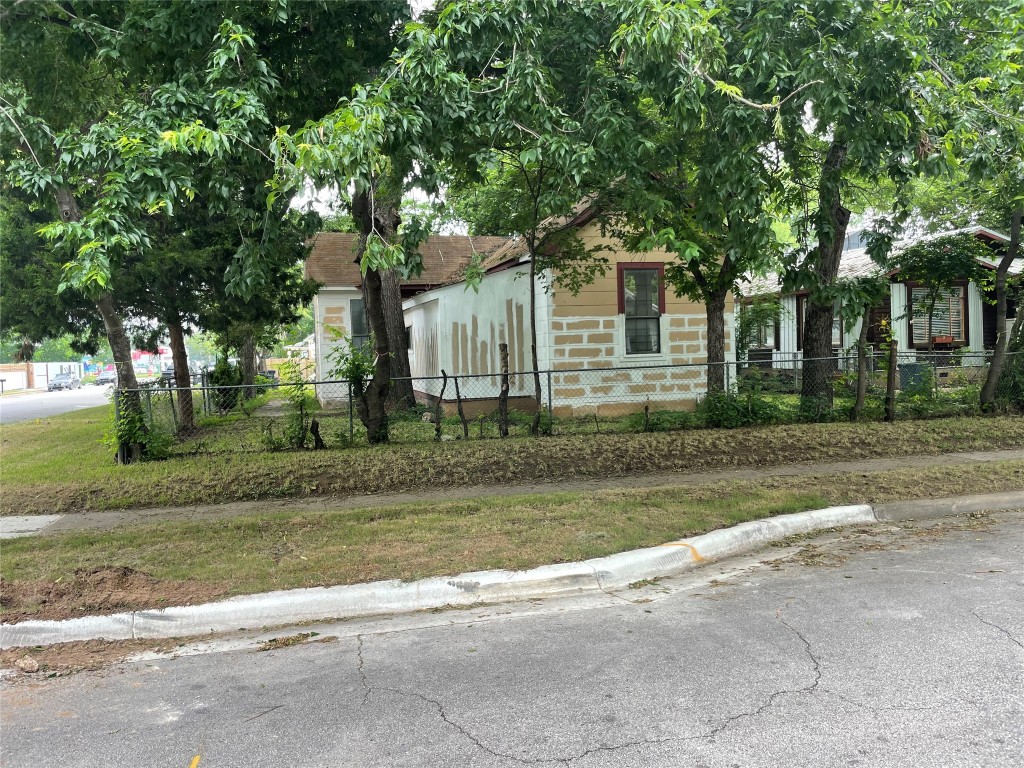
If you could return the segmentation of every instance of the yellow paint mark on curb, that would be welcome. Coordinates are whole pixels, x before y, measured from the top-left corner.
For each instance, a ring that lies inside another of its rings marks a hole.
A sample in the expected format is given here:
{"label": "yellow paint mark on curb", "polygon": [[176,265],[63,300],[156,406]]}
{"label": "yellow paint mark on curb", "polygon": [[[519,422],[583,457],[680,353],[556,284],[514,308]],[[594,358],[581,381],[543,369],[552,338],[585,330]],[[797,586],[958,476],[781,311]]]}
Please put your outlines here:
{"label": "yellow paint mark on curb", "polygon": [[197,754],[192,760],[190,764],[189,768],[197,768],[201,761],[201,755]]}
{"label": "yellow paint mark on curb", "polygon": [[661,546],[675,546],[684,547],[689,549],[695,561],[700,562],[704,560],[704,559],[698,551],[692,544],[682,541],[675,542],[670,542]]}

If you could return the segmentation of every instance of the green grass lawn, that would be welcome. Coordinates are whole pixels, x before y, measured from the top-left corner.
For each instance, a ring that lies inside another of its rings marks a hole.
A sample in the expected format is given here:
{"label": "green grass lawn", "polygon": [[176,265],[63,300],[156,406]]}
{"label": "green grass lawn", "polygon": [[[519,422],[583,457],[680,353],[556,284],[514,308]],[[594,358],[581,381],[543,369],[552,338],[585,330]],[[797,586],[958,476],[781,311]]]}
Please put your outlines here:
{"label": "green grass lawn", "polygon": [[[726,430],[687,430],[661,433],[578,435],[422,443],[314,451],[262,452],[258,450],[180,453],[165,461],[117,467],[109,448],[98,441],[109,424],[109,408],[103,407],[3,427],[0,448],[0,514],[37,514],[326,495],[347,495],[448,487],[756,467],[792,463],[849,460],[1024,446],[1024,419],[1005,416],[876,423],[801,424]],[[228,422],[206,440],[226,440],[236,427]],[[233,418],[258,424],[259,416]]]}

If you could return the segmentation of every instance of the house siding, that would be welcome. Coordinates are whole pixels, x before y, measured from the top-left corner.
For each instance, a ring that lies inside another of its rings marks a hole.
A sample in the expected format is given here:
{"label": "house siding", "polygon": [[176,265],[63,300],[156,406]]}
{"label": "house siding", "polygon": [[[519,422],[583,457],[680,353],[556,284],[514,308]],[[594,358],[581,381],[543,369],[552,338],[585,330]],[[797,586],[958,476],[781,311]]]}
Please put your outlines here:
{"label": "house siding", "polygon": [[[484,276],[478,291],[468,289],[463,282],[427,292],[404,302],[406,323],[413,326],[413,353],[409,359],[415,377],[440,376],[440,371],[466,378],[460,384],[464,399],[496,397],[500,386],[500,343],[509,345],[509,369],[513,374],[532,370],[530,350],[529,299],[525,284],[526,269],[514,268]],[[533,393],[532,378],[514,374],[510,379],[510,395],[514,397]],[[427,397],[440,396],[441,381],[420,381],[415,383],[416,390]]]}
{"label": "house siding", "polygon": [[349,301],[363,297],[359,289],[334,289],[326,288],[320,290],[313,302],[315,325],[314,330],[316,354],[316,379],[322,381],[329,378],[329,371],[332,365],[327,356],[342,343],[331,330],[347,335],[351,333],[350,306]]}
{"label": "house siding", "polygon": [[[590,223],[577,233],[587,248],[606,247],[601,255],[608,259],[608,270],[575,295],[556,286],[550,298],[551,313],[544,345],[551,355],[553,412],[557,416],[592,414],[615,415],[642,410],[645,405],[663,409],[692,409],[707,388],[707,325],[705,305],[675,295],[671,288],[665,291],[663,312],[659,319],[660,353],[626,354],[626,317],[619,312],[619,264],[641,266],[669,263],[675,258],[663,250],[636,254],[625,251],[617,241],[602,236],[598,224]],[[725,313],[725,347],[729,381],[736,381],[733,300],[729,295]]]}

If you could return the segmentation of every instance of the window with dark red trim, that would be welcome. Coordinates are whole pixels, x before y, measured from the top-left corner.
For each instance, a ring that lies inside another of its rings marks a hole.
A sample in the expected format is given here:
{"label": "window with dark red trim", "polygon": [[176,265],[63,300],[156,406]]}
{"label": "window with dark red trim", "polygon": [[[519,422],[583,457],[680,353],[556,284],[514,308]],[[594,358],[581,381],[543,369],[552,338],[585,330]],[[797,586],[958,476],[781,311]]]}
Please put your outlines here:
{"label": "window with dark red trim", "polygon": [[619,312],[625,316],[626,354],[660,354],[660,316],[664,313],[665,303],[664,266],[660,263],[621,263],[617,265],[618,271],[618,294]]}

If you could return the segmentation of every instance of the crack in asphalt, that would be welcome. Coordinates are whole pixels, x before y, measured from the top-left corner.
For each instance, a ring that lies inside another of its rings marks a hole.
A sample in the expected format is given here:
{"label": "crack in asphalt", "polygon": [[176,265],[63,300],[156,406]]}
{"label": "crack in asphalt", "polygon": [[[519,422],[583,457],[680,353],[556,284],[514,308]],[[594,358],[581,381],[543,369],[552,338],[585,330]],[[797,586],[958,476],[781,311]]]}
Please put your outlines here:
{"label": "crack in asphalt", "polygon": [[750,712],[743,712],[728,718],[721,724],[713,729],[707,738],[713,739],[741,720],[758,717],[774,705],[777,699],[785,695],[813,693],[819,685],[822,677],[820,662],[814,654],[811,645],[802,633],[781,617],[781,609],[777,616],[778,621],[799,638],[803,645],[808,658],[813,666],[814,678],[811,683],[800,688],[788,688],[772,692],[760,706]]}
{"label": "crack in asphalt", "polygon": [[940,702],[925,706],[893,705],[875,706],[852,698],[831,690],[823,690],[823,693],[851,705],[869,712],[876,716],[881,716],[882,713],[896,711],[915,712],[928,711],[942,708],[947,704]]}
{"label": "crack in asphalt", "polygon": [[1009,640],[1024,650],[1024,644],[1019,640],[1007,629],[993,622],[986,620],[975,611],[970,612],[982,623],[992,627],[998,630],[1007,636]]}
{"label": "crack in asphalt", "polygon": [[606,589],[602,583],[600,577],[598,570],[594,566],[587,563],[582,563],[593,571],[595,581],[599,590],[603,593],[609,596],[623,601],[631,605],[637,605],[637,603],[621,595]]}
{"label": "crack in asphalt", "polygon": [[370,684],[364,665],[363,648],[363,635],[357,635],[357,648],[358,670],[364,691],[363,704],[367,704],[370,696],[375,692],[387,693],[419,700],[432,706],[444,723],[456,731],[480,750],[494,757],[511,761],[523,765],[560,765],[567,766],[592,754],[603,752],[612,752],[644,745],[656,745],[670,742],[709,738],[705,735],[685,737],[672,737],[641,739],[614,745],[601,745],[589,748],[573,756],[561,758],[525,758],[496,750],[488,746],[463,726],[451,718],[442,703],[423,694],[385,686],[374,686]]}
{"label": "crack in asphalt", "polygon": [[364,666],[363,650],[364,638],[363,634],[356,635],[357,645],[356,651],[358,662],[358,671],[364,692],[362,702],[365,707],[372,692],[372,688],[369,683]]}

